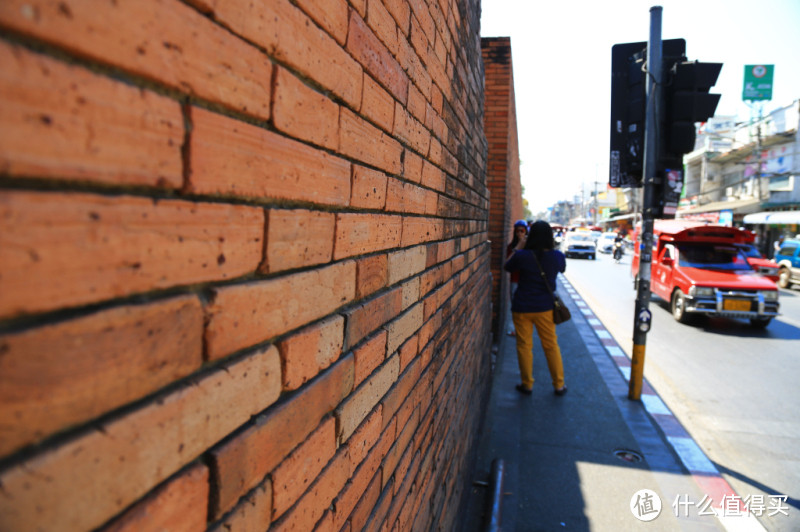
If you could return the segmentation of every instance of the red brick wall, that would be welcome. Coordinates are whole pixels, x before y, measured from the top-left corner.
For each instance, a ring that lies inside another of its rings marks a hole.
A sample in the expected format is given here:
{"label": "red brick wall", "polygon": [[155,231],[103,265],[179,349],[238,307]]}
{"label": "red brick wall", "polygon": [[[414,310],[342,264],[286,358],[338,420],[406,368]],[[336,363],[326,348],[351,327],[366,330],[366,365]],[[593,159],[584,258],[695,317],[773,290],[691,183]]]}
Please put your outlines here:
{"label": "red brick wall", "polygon": [[490,193],[489,235],[491,243],[492,301],[492,330],[497,334],[503,331],[505,313],[509,299],[509,279],[502,267],[506,257],[506,248],[513,235],[512,226],[515,221],[523,218],[523,210],[521,188],[514,88],[510,37],[482,38],[482,55],[485,66],[485,110],[484,127],[489,147],[487,175],[487,182]]}
{"label": "red brick wall", "polygon": [[455,522],[489,382],[489,282],[488,207],[478,0],[153,0],[106,2],[71,0],[5,0],[0,7],[0,530],[186,530],[450,530]]}

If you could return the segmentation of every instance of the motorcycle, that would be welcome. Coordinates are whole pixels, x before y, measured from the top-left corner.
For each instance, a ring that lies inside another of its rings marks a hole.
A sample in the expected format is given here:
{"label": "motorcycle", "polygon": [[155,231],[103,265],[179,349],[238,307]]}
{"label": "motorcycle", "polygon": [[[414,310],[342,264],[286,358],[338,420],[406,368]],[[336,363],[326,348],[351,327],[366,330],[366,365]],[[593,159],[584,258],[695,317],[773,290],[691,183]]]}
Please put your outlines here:
{"label": "motorcycle", "polygon": [[620,263],[620,261],[624,254],[624,241],[619,241],[614,243],[613,248],[613,258],[616,263]]}

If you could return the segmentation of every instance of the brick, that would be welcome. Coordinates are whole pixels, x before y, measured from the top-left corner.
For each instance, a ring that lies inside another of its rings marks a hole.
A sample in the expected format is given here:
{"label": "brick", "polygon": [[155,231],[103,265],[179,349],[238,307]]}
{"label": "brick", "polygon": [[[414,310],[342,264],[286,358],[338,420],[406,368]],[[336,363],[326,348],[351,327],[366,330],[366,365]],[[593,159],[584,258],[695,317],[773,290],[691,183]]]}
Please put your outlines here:
{"label": "brick", "polygon": [[434,218],[414,217],[403,217],[403,234],[401,244],[402,248],[441,239],[443,235],[443,222]]}
{"label": "brick", "polygon": [[181,2],[156,0],[152,3],[130,2],[85,3],[73,2],[68,5],[54,0],[9,0],[0,3],[0,25],[46,41],[76,53],[151,79],[168,86],[253,116],[265,119],[269,117],[271,63],[260,51]]}
{"label": "brick", "polygon": [[405,0],[383,0],[386,8],[392,15],[400,29],[405,34],[407,34],[409,29],[410,9],[408,2]]}
{"label": "brick", "polygon": [[308,87],[286,70],[280,67],[276,67],[273,112],[273,122],[277,129],[292,136],[332,150],[338,147],[339,106],[325,96]]}
{"label": "brick", "polygon": [[370,1],[367,7],[367,15],[366,22],[369,27],[386,47],[393,56],[397,56],[397,28],[394,20],[392,16],[381,1]]}
{"label": "brick", "polygon": [[[268,280],[218,288],[213,295],[213,300],[207,307],[207,325],[205,334],[208,356],[212,359],[220,358],[241,349],[267,340],[325,316],[353,299],[355,295],[355,262],[349,261],[317,269]],[[282,305],[275,305],[275,301],[281,301]]]}
{"label": "brick", "polygon": [[423,325],[423,318],[424,304],[418,303],[404,314],[392,322],[387,327],[388,332],[387,345],[387,352],[392,353]]}
{"label": "brick", "polygon": [[423,159],[418,155],[406,148],[404,155],[404,162],[403,177],[410,181],[417,183],[420,183],[422,179]]}
{"label": "brick", "polygon": [[[351,468],[354,472],[367,457],[371,452],[376,443],[380,440],[383,428],[382,421],[381,405],[378,405],[376,409],[364,420],[347,443],[351,464]],[[370,473],[369,477],[373,476]]]}
{"label": "brick", "polygon": [[348,8],[346,0],[298,0],[297,5],[327,31],[339,44],[344,45],[346,40],[348,24]]}
{"label": "brick", "polygon": [[331,412],[353,390],[353,356],[349,355],[338,362],[322,375],[289,399],[257,419],[254,425],[210,452],[212,469],[217,480],[217,491],[212,499],[216,503],[211,514],[217,517],[228,511],[240,497],[259,484],[266,475],[283,460],[295,446],[302,442],[318,425],[324,416]]}
{"label": "brick", "polygon": [[353,175],[352,180],[350,206],[352,207],[379,210],[383,210],[386,203],[387,176],[382,172],[374,170],[358,165],[353,165]]}
{"label": "brick", "polygon": [[379,331],[377,335],[368,340],[354,351],[355,375],[354,386],[358,386],[362,382],[371,374],[373,370],[381,365],[386,357],[386,343],[387,335],[386,331]]}
{"label": "brick", "polygon": [[284,390],[292,390],[296,389],[328,367],[339,358],[342,352],[344,331],[344,318],[340,316],[333,316],[321,322],[306,328],[282,341],[278,345],[281,354],[283,373],[282,379]]}
{"label": "brick", "polygon": [[335,412],[338,421],[337,426],[337,435],[338,439],[341,445],[348,440],[355,430],[372,410],[397,379],[399,368],[399,357],[395,356],[390,359],[366,381],[337,408]]}
{"label": "brick", "polygon": [[[330,90],[353,108],[357,108],[361,97],[362,79],[362,69],[354,59],[344,51],[326,31],[320,28],[302,11],[287,0],[272,0],[268,2],[252,2],[248,0],[214,0],[213,5],[214,18],[244,37],[264,48],[270,56]],[[319,9],[314,9],[312,15],[320,19],[322,6],[318,1]],[[305,2],[307,10],[312,2]]]}
{"label": "brick", "polygon": [[334,249],[334,260],[388,249],[396,247],[400,244],[403,221],[401,216],[388,215],[353,213],[341,213],[336,215],[336,231]]}
{"label": "brick", "polygon": [[396,316],[400,311],[402,300],[402,293],[400,289],[394,289],[357,306],[345,312],[346,321],[345,336],[345,349],[349,349],[369,334]]}
{"label": "brick", "polygon": [[40,440],[60,430],[89,420],[148,394],[199,369],[202,364],[202,339],[203,317],[199,300],[191,295],[149,304],[117,308],[74,319],[13,334],[0,335],[0,402],[0,455],[5,455],[23,446]]}
{"label": "brick", "polygon": [[414,360],[415,360],[419,352],[419,337],[416,333],[404,343],[399,349],[400,363],[400,372],[405,371],[406,367]]}
{"label": "brick", "polygon": [[[339,452],[293,509],[270,527],[270,531],[283,532],[303,532],[314,529],[314,525],[321,519],[335,497],[346,483],[351,474],[349,457],[346,448],[343,452]],[[323,530],[327,526],[323,523]]]}
{"label": "brick", "polygon": [[258,199],[268,198],[311,202],[324,205],[346,205],[350,198],[350,164],[342,159],[266,130],[197,108],[191,108],[191,117],[193,128],[190,140],[191,171],[188,182],[188,191],[199,194],[217,194]]}
{"label": "brick", "polygon": [[381,472],[377,471],[374,476],[370,481],[367,487],[359,501],[349,517],[349,522],[352,530],[357,530],[362,531],[366,527],[373,508],[379,499],[381,492]]}
{"label": "brick", "polygon": [[367,532],[388,531],[391,525],[384,522],[391,503],[394,489],[394,478],[389,480],[388,485],[384,487],[380,494],[362,531]]}
{"label": "brick", "polygon": [[[383,408],[382,412],[384,425],[388,423],[406,401],[410,399],[412,408],[417,404],[418,400],[416,386],[420,382],[421,364],[415,360],[399,377],[396,383],[383,399],[381,403]],[[398,419],[402,426],[405,426],[405,419]]]}
{"label": "brick", "polygon": [[425,246],[417,246],[412,248],[393,252],[388,254],[388,284],[391,285],[417,274],[425,270],[427,251]]}
{"label": "brick", "polygon": [[241,501],[218,525],[211,529],[211,532],[262,532],[268,529],[271,522],[272,506],[272,484],[269,479],[245,496]]}
{"label": "brick", "polygon": [[392,132],[395,137],[404,142],[415,151],[421,154],[427,154],[429,148],[431,135],[424,125],[417,120],[398,102],[396,102],[393,127]]}
{"label": "brick", "polygon": [[407,183],[393,178],[389,178],[386,196],[386,210],[394,212],[404,213],[425,214],[426,208],[426,190],[412,183]]}
{"label": "brick", "polygon": [[402,304],[401,309],[405,310],[420,300],[420,291],[421,277],[415,277],[412,279],[401,284],[402,296]]}
{"label": "brick", "polygon": [[[392,443],[394,434],[381,433],[381,426],[380,411],[374,411],[353,436],[348,443],[348,449],[351,456],[351,469],[355,472],[334,501],[334,528],[337,530],[341,529],[347,519],[351,514],[361,498],[365,495],[373,478],[380,475],[379,469],[382,461]],[[366,454],[358,460],[354,459],[352,455],[355,451],[352,443],[356,443],[358,447],[362,447]],[[363,438],[369,439],[362,444]]]}
{"label": "brick", "polygon": [[331,417],[326,420],[272,472],[273,492],[273,520],[279,517],[298,500],[333,457],[336,451],[335,419]]}
{"label": "brick", "polygon": [[[410,78],[411,82],[417,86],[427,101],[430,97],[430,94],[433,81],[429,68],[424,64],[412,46],[405,37],[398,38],[398,53],[397,60],[406,74]],[[450,85],[452,81],[448,79],[446,84]]]}
{"label": "brick", "polygon": [[117,514],[250,418],[274,402],[280,392],[280,370],[277,349],[271,347],[215,371],[192,384],[181,388],[122,417],[86,431],[80,436],[52,450],[40,453],[3,471],[0,476],[5,496],[0,498],[0,507],[4,528],[11,530],[93,529]]}
{"label": "brick", "polygon": [[357,259],[356,299],[361,299],[387,286],[388,274],[387,256],[384,254]]}
{"label": "brick", "polygon": [[398,174],[402,169],[402,157],[403,149],[400,143],[387,134],[376,128],[347,109],[343,108],[340,111],[340,127],[339,150],[341,154],[351,157],[357,160],[380,169],[390,174]]}
{"label": "brick", "polygon": [[209,473],[206,465],[196,464],[167,482],[128,510],[108,526],[103,528],[101,532],[138,532],[142,530],[167,530],[179,532],[205,531],[209,488]]}
{"label": "brick", "polygon": [[0,316],[10,316],[85,304],[146,291],[203,282],[229,279],[253,272],[263,250],[263,210],[252,207],[141,198],[127,196],[111,197],[79,193],[44,193],[6,190],[0,193],[0,292],[4,295],[0,304]]}
{"label": "brick", "polygon": [[348,33],[347,50],[364,68],[374,78],[392,94],[394,98],[400,102],[406,103],[409,79],[388,48],[378,38],[357,13],[353,11],[350,16],[350,23]]}
{"label": "brick", "polygon": [[434,189],[443,193],[445,189],[445,176],[441,169],[433,165],[427,161],[424,161],[421,182],[424,186]]}
{"label": "brick", "polygon": [[387,132],[391,132],[394,121],[394,116],[395,102],[394,98],[375,81],[369,76],[365,76],[361,107],[361,113],[380,128]]}
{"label": "brick", "polygon": [[0,43],[0,122],[0,170],[6,174],[31,178],[86,181],[116,185],[139,185],[174,189],[182,186],[183,180],[180,148],[183,141],[183,120],[179,104],[164,97],[95,75],[81,68],[67,65],[16,46]]}
{"label": "brick", "polygon": [[335,214],[301,209],[290,210],[270,209],[266,215],[267,220],[265,258],[259,269],[265,273],[272,273],[295,268],[329,263],[332,257],[335,222]]}
{"label": "brick", "polygon": [[409,87],[409,95],[408,99],[407,110],[411,116],[415,118],[419,123],[425,124],[426,115],[427,101],[421,91],[412,84]]}

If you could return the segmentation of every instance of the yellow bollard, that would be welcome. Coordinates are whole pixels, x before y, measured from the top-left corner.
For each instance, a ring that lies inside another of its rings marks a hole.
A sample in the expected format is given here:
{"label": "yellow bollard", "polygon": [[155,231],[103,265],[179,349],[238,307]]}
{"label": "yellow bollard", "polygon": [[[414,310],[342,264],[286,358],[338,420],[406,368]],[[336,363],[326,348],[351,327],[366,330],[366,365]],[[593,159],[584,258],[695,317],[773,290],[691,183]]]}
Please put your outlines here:
{"label": "yellow bollard", "polygon": [[638,345],[634,344],[633,349],[633,353],[631,361],[631,369],[629,385],[629,391],[628,398],[631,400],[640,400],[643,384],[643,373],[645,357],[645,345]]}

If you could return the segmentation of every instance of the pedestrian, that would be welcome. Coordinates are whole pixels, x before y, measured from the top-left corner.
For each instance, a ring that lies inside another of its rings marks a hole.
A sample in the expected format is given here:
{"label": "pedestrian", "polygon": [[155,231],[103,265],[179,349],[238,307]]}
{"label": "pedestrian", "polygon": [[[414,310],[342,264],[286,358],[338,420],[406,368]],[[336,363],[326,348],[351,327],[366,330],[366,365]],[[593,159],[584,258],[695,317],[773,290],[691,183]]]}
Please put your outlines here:
{"label": "pedestrian", "polygon": [[[507,247],[506,259],[510,258],[516,249],[521,249],[524,247],[527,235],[528,227],[528,223],[524,220],[519,220],[514,223],[513,230],[513,236],[511,241]],[[510,273],[510,295],[512,300],[518,285],[519,272],[515,271]],[[508,329],[507,334],[511,336],[515,336],[515,330],[512,324]]]}
{"label": "pedestrian", "polygon": [[518,287],[512,299],[512,315],[516,333],[516,341],[518,360],[522,382],[515,387],[518,391],[527,395],[532,394],[533,378],[533,328],[535,327],[545,354],[555,394],[560,396],[568,392],[564,382],[563,365],[553,317],[554,300],[550,290],[545,283],[545,278],[555,292],[557,273],[565,271],[566,261],[563,253],[554,249],[554,241],[552,229],[547,222],[539,220],[531,225],[524,248],[516,250],[504,265],[505,270],[519,273]]}

